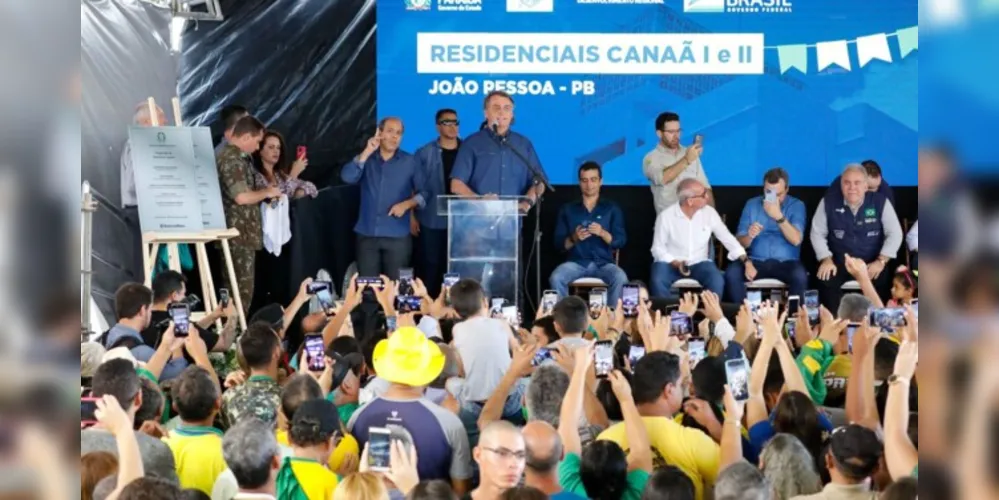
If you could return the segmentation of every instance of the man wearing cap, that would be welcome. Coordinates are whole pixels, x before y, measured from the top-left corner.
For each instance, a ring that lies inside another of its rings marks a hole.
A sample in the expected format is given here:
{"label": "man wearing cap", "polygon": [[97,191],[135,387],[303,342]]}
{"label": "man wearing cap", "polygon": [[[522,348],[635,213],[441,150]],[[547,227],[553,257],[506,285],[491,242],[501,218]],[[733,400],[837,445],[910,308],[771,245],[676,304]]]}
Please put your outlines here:
{"label": "man wearing cap", "polygon": [[834,430],[830,437],[825,461],[831,480],[820,493],[793,497],[793,500],[874,500],[878,498],[877,492],[873,490],[869,479],[877,469],[883,452],[883,445],[874,431],[856,424],[851,424]]}
{"label": "man wearing cap", "polygon": [[465,428],[457,416],[425,398],[425,388],[436,379],[443,369],[446,359],[438,346],[415,327],[404,327],[397,330],[387,339],[381,340],[375,347],[372,360],[377,375],[391,384],[383,396],[376,397],[358,410],[348,423],[348,428],[362,447],[367,443],[371,426],[389,428],[394,435],[407,435],[417,450],[419,478],[423,481],[436,479],[449,480],[454,490],[459,496],[469,491],[472,474],[470,449]]}

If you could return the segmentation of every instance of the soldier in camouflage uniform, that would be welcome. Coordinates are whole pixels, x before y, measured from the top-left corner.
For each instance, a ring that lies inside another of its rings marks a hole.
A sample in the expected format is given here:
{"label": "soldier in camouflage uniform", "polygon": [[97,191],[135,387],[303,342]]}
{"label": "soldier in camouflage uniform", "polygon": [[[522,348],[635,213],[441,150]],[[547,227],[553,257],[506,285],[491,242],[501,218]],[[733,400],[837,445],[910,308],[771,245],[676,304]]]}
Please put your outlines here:
{"label": "soldier in camouflage uniform", "polygon": [[[252,116],[245,116],[235,123],[229,143],[224,146],[217,156],[217,164],[227,225],[238,230],[240,235],[230,241],[231,252],[244,314],[249,315],[249,309],[253,295],[254,265],[256,252],[263,247],[262,220],[259,204],[266,199],[281,197],[281,192],[276,186],[254,191],[254,169],[250,156],[257,151],[264,132],[264,125]],[[226,283],[229,282],[227,269],[225,269]]]}
{"label": "soldier in camouflage uniform", "polygon": [[249,378],[240,385],[226,390],[223,394],[219,419],[223,427],[228,428],[249,417],[254,417],[266,423],[276,426],[281,400],[281,389],[277,381],[279,364],[282,354],[280,340],[269,324],[259,322],[250,325],[245,333],[239,339],[238,347],[249,370]]}

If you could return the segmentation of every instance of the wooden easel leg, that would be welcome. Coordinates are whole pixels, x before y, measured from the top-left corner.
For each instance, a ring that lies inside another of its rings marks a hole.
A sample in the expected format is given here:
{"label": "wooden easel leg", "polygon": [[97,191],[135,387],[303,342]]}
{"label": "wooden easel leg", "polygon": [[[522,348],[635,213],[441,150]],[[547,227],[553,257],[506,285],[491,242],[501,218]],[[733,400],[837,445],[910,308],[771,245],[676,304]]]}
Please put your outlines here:
{"label": "wooden easel leg", "polygon": [[235,272],[232,256],[228,240],[223,239],[221,242],[226,269],[227,269],[230,283],[230,297],[234,302],[238,312],[241,330],[245,331],[247,327],[245,315],[239,289],[238,282]]}
{"label": "wooden easel leg", "polygon": [[160,243],[143,244],[143,254],[145,282],[145,287],[151,287],[152,275],[156,262]]}
{"label": "wooden easel leg", "polygon": [[[206,312],[213,311],[217,306],[218,302],[207,256],[205,243],[196,243],[195,246],[198,270],[201,278],[203,295],[205,298]],[[216,321],[217,332],[221,332],[223,327],[220,319]]]}

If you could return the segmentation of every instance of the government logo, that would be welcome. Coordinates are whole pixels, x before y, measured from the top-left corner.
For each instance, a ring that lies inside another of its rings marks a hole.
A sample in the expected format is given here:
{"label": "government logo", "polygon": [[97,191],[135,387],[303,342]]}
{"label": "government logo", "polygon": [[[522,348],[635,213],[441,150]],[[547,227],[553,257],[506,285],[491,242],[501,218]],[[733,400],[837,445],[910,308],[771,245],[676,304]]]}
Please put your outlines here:
{"label": "government logo", "polygon": [[423,11],[430,10],[431,0],[404,0],[406,10]]}
{"label": "government logo", "polygon": [[792,0],[684,0],[683,5],[685,13],[792,13]]}

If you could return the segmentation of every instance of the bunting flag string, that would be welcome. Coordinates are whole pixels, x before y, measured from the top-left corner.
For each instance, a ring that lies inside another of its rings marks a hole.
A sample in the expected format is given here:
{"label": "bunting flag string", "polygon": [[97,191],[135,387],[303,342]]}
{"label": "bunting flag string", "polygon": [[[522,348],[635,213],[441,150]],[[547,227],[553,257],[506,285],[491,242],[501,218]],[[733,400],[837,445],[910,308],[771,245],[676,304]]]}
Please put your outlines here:
{"label": "bunting flag string", "polygon": [[859,37],[852,40],[844,40],[824,41],[813,44],[797,44],[773,46],[766,46],[765,49],[776,49],[782,74],[793,68],[803,73],[807,73],[809,58],[809,49],[815,48],[816,68],[820,72],[834,65],[848,71],[852,69],[849,46],[856,46],[858,64],[861,69],[875,59],[889,63],[893,61],[888,39],[895,38],[898,44],[900,58],[903,59],[918,48],[918,25],[897,30],[892,33],[878,33]]}

